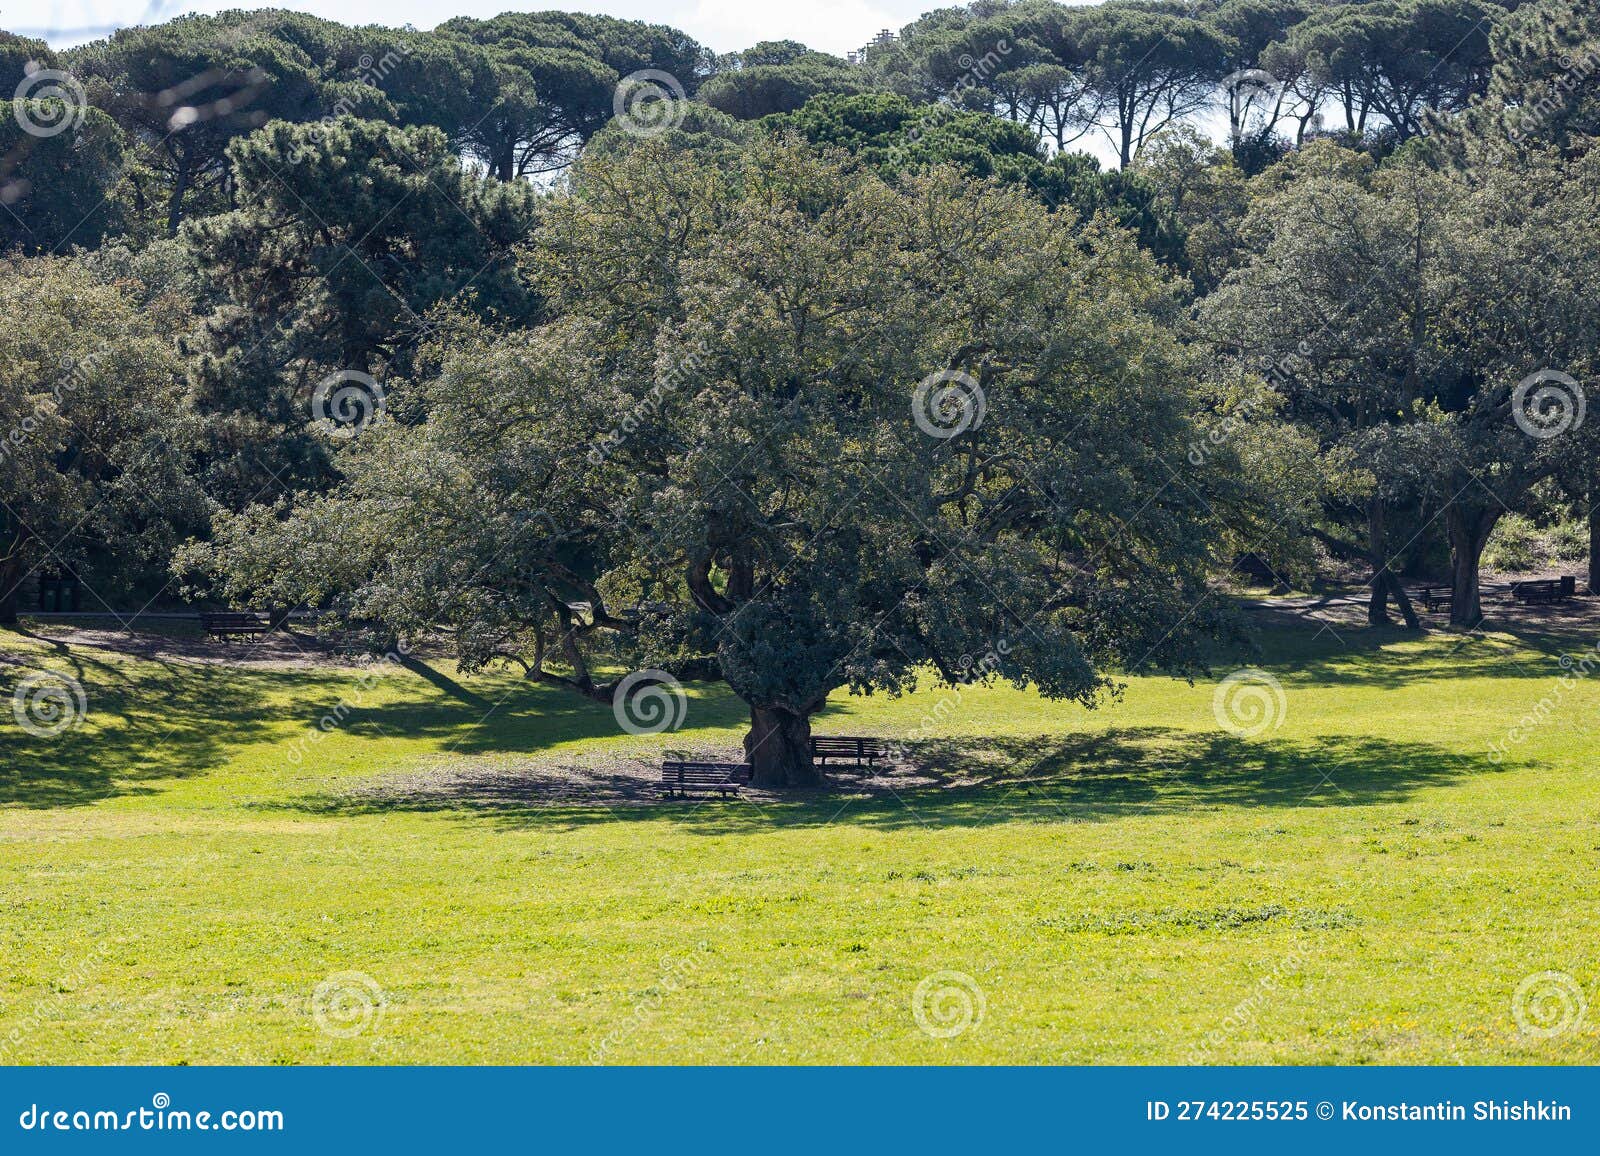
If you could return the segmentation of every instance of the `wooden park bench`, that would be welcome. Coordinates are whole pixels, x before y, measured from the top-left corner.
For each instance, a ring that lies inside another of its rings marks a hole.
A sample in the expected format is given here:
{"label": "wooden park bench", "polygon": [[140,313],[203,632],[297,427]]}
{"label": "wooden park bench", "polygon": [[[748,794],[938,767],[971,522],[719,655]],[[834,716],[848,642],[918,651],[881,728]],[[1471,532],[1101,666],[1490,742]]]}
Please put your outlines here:
{"label": "wooden park bench", "polygon": [[714,791],[723,797],[737,796],[745,782],[749,780],[751,769],[748,764],[721,762],[668,760],[663,762],[661,784],[666,798],[688,798],[691,791],[708,794]]}
{"label": "wooden park bench", "polygon": [[251,612],[214,612],[202,611],[199,616],[201,628],[206,634],[228,641],[238,638],[264,635],[272,629],[272,623],[268,616]]}
{"label": "wooden park bench", "polygon": [[811,752],[814,760],[825,765],[829,759],[842,760],[865,766],[875,766],[879,760],[887,760],[889,752],[881,740],[865,737],[837,736],[811,736]]}
{"label": "wooden park bench", "polygon": [[1514,582],[1511,587],[1513,597],[1524,603],[1552,602],[1573,597],[1576,591],[1574,578],[1569,576],[1553,580],[1538,580]]}
{"label": "wooden park bench", "polygon": [[1418,591],[1417,598],[1428,612],[1432,612],[1442,608],[1448,609],[1452,605],[1453,597],[1453,591],[1448,587],[1424,586]]}

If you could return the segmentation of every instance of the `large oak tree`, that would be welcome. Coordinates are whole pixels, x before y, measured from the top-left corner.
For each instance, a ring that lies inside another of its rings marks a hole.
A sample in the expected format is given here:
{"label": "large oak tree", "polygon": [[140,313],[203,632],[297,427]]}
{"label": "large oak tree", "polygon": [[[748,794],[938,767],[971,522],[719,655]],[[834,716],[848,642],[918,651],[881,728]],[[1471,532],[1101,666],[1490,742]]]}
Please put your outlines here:
{"label": "large oak tree", "polygon": [[1126,234],[1050,213],[1027,195],[936,170],[893,187],[857,162],[781,142],[692,144],[669,138],[596,153],[578,166],[572,195],[553,202],[525,257],[549,313],[541,326],[512,333],[465,321],[436,346],[436,365],[400,395],[396,419],[367,429],[340,454],[343,487],[291,510],[259,507],[221,524],[215,545],[188,560],[219,575],[229,597],[318,604],[410,636],[445,630],[468,668],[500,659],[521,664],[531,677],[609,701],[618,685],[600,674],[607,660],[668,669],[709,654],[752,713],[746,749],[760,786],[814,785],[809,720],[838,688],[900,692],[922,678],[963,679],[973,667],[1088,704],[1106,689],[1111,669],[1195,668],[1200,639],[1220,624],[1203,582],[1217,542],[1200,479],[1170,473],[1191,437],[1188,357],[1167,332],[1175,317],[1172,287]]}

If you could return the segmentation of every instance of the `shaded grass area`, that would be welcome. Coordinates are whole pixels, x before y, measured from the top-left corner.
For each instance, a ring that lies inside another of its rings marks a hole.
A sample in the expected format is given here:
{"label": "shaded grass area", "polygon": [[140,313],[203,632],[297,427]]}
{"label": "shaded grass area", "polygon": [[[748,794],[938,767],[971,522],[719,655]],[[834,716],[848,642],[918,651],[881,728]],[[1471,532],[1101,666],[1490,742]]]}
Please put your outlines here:
{"label": "shaded grass area", "polygon": [[[1552,690],[1559,653],[1593,645],[1581,625],[1478,637],[1269,628],[1258,655],[1219,662],[1218,677],[1247,660],[1282,682],[1282,714],[1258,735],[1228,734],[1213,715],[1215,683],[1133,678],[1122,700],[1093,713],[1004,687],[836,700],[817,729],[900,738],[915,731],[917,772],[785,799],[659,804],[638,792],[639,772],[669,747],[736,751],[745,713],[723,687],[691,684],[686,729],[669,737],[625,736],[607,708],[502,674],[461,678],[450,667],[232,666],[133,656],[0,634],[0,694],[33,669],[67,672],[84,686],[90,710],[76,730],[38,739],[0,719],[0,898],[7,966],[0,970],[0,1050],[19,1062],[1597,1062],[1600,1033],[1588,1017],[1551,1039],[1519,1031],[1512,998],[1525,976],[1559,970],[1600,1001],[1600,915],[1591,898],[1600,837],[1600,786],[1591,765],[1598,691],[1581,679],[1503,760],[1489,748]],[[950,1040],[925,1035],[913,1014],[918,983],[939,971],[963,972],[983,993],[984,1017]],[[376,991],[363,1031],[336,1037],[318,1027],[317,986],[349,972],[369,977]]]}
{"label": "shaded grass area", "polygon": [[981,736],[920,742],[911,749],[920,773],[910,786],[894,787],[895,779],[840,774],[834,787],[794,801],[765,799],[762,806],[717,806],[717,800],[660,803],[649,779],[599,769],[565,768],[559,778],[534,768],[522,773],[448,776],[402,791],[314,796],[276,805],[317,815],[372,815],[407,811],[476,813],[513,827],[617,822],[624,807],[628,821],[666,824],[708,833],[832,825],[846,803],[852,824],[886,829],[1096,821],[1232,807],[1291,808],[1401,803],[1421,790],[1497,769],[1491,761],[1430,744],[1345,736],[1306,742],[1251,742],[1226,734],[1201,734],[1153,725],[1052,738]]}

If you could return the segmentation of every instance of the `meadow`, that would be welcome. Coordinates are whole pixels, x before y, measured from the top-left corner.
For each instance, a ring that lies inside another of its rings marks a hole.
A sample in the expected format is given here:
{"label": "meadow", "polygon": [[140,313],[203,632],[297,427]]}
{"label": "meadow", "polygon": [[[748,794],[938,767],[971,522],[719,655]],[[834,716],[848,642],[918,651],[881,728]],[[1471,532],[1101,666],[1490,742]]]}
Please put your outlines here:
{"label": "meadow", "polygon": [[[736,751],[746,718],[725,687],[689,683],[685,728],[660,737],[621,734],[609,709],[504,673],[463,677],[442,661],[366,670],[347,662],[197,661],[186,652],[66,643],[43,628],[0,634],[0,690],[39,667],[69,673],[84,686],[88,711],[75,729],[40,738],[0,720],[0,1051],[18,1063],[1600,1063],[1600,1025],[1582,1000],[1600,993],[1600,910],[1593,885],[1600,846],[1600,782],[1592,756],[1600,685],[1564,674],[1557,655],[1592,646],[1593,629],[1576,623],[1467,635],[1266,627],[1258,655],[1219,664],[1214,679],[1129,678],[1120,700],[1091,712],[1006,686],[967,689],[924,728],[942,693],[834,699],[817,731],[922,737],[912,750],[920,771],[796,796],[660,803],[636,788],[665,749]],[[1260,734],[1229,732],[1213,711],[1218,678],[1247,663],[1280,681],[1282,702]],[[1543,699],[1551,705],[1518,742],[1506,734]]]}

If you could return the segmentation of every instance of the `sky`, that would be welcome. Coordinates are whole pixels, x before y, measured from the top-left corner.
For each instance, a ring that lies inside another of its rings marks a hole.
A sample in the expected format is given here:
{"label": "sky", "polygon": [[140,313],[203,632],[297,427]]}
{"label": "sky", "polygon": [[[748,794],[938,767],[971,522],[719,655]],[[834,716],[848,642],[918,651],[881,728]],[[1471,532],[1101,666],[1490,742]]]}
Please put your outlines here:
{"label": "sky", "polygon": [[863,45],[882,28],[899,29],[926,11],[942,6],[951,0],[663,0],[445,0],[292,0],[262,5],[242,0],[23,0],[0,0],[0,29],[47,40],[61,48],[105,35],[118,26],[157,23],[185,12],[214,12],[229,9],[271,7],[293,9],[348,24],[413,25],[424,30],[454,16],[490,17],[508,10],[561,10],[594,12],[677,27],[718,52],[740,50],[762,40],[796,39],[816,49],[841,55]]}

